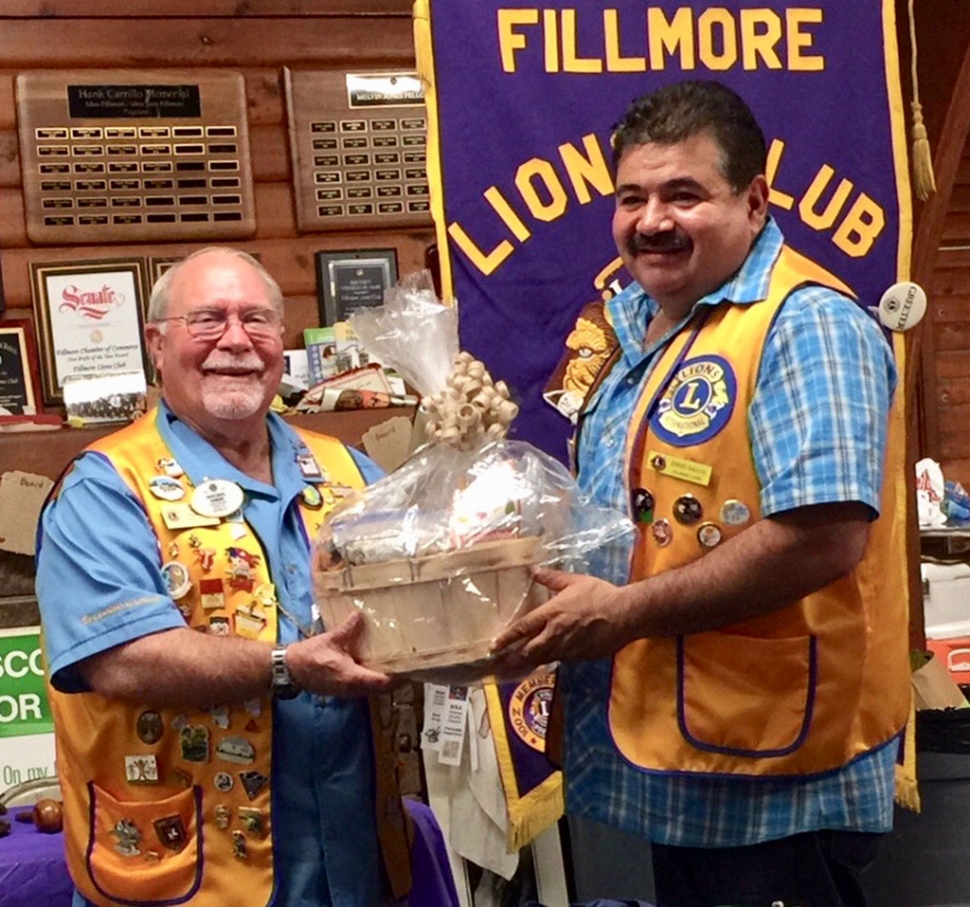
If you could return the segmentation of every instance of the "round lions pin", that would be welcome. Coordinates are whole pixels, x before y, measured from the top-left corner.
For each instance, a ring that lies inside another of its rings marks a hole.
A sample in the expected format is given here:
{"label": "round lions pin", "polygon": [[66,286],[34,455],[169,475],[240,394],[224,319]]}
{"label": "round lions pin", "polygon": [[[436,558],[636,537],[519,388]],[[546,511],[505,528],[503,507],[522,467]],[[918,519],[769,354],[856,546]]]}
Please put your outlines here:
{"label": "round lions pin", "polygon": [[887,328],[895,332],[903,332],[917,325],[924,317],[927,305],[927,298],[925,292],[918,284],[908,281],[902,281],[893,285],[883,294],[878,307],[879,320]]}
{"label": "round lions pin", "polygon": [[192,588],[189,570],[186,565],[178,561],[170,561],[162,565],[161,572],[168,594],[173,600],[177,600],[185,596]]}
{"label": "round lions pin", "polygon": [[242,506],[244,499],[244,493],[241,487],[232,481],[222,479],[212,480],[207,479],[194,489],[190,501],[190,505],[193,511],[203,516],[218,518],[229,516]]}

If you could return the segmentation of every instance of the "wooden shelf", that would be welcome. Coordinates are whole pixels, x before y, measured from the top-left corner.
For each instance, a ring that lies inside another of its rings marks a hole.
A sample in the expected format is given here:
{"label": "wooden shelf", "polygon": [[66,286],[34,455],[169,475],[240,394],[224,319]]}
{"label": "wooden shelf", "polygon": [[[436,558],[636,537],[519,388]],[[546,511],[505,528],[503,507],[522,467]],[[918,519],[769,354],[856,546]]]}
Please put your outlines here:
{"label": "wooden shelf", "polygon": [[[0,473],[17,470],[56,478],[76,454],[94,441],[122,427],[116,423],[99,427],[81,429],[65,428],[43,431],[0,432]],[[366,409],[322,414],[287,416],[288,421],[301,427],[333,436],[350,445],[358,445],[363,434],[371,428],[395,416],[414,417],[414,407],[394,407],[383,409]]]}

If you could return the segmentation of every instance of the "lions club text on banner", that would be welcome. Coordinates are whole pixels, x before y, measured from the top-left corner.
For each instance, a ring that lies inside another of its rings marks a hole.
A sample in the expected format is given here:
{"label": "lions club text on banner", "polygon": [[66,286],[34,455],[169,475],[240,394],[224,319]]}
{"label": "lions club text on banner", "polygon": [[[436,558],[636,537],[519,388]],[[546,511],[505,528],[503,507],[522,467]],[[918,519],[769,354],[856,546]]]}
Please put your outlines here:
{"label": "lions club text on banner", "polygon": [[807,5],[769,1],[754,8],[737,0],[712,5],[622,0],[605,4],[550,2],[534,5],[448,0],[416,0],[416,45],[430,111],[429,169],[445,291],[458,300],[462,347],[485,361],[491,373],[511,385],[523,407],[514,432],[562,458],[569,422],[544,401],[542,391],[563,354],[564,342],[584,304],[610,296],[629,281],[611,239],[612,181],[609,163],[610,129],[633,98],[667,83],[688,78],[716,78],[743,95],[760,121],[769,145],[770,209],[792,247],[845,281],[863,305],[875,305],[887,287],[908,274],[910,234],[909,186],[892,0],[827,0]]}

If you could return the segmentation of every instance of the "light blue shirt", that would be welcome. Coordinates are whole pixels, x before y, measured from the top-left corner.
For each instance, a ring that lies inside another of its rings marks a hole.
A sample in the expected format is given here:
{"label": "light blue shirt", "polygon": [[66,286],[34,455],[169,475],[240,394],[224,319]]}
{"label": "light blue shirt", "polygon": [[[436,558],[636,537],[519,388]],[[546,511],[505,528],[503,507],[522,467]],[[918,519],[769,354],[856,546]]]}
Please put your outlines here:
{"label": "light blue shirt", "polygon": [[[875,516],[879,507],[888,411],[897,376],[891,350],[873,319],[855,303],[829,289],[813,285],[795,291],[784,304],[766,340],[753,399],[747,414],[752,453],[761,486],[760,507],[765,517],[806,505],[854,501],[868,505]],[[566,794],[568,810],[668,845],[707,847],[745,845],[819,829],[839,829],[878,832],[892,829],[896,740],[827,775],[791,779],[714,778],[643,771],[622,759],[613,743],[606,716],[611,664],[610,660],[562,665],[559,679],[567,707]],[[659,306],[634,283],[607,303],[623,354],[590,403],[580,439],[578,484],[596,503],[629,512],[623,464],[626,437],[641,387],[680,325],[647,349],[642,348],[646,328]],[[739,271],[693,307],[751,303],[765,298],[772,265],[781,250],[784,238],[771,218]],[[623,550],[596,561],[597,574],[617,584],[628,581],[628,560]]]}
{"label": "light blue shirt", "polygon": [[[275,701],[272,785],[276,891],[272,903],[277,907],[374,907],[388,902],[376,831],[370,724],[366,701],[315,697],[305,693],[290,701]],[[79,660],[147,634],[186,625],[164,587],[159,545],[139,502],[105,457],[88,452],[76,462],[56,500],[42,514],[36,587],[54,687],[71,693],[86,689],[75,668]],[[161,404],[157,425],[173,456],[196,486],[206,478],[228,479],[245,490],[244,517],[261,543],[281,604],[303,626],[312,625],[309,545],[296,503],[308,480],[297,467],[296,454],[303,446],[295,432],[277,415],[268,416],[274,485],[268,486],[241,473]],[[379,478],[381,472],[369,459],[350,449],[366,482]],[[296,642],[299,628],[280,611],[279,641]],[[137,603],[108,613],[111,604]],[[75,894],[75,906],[86,903]]]}

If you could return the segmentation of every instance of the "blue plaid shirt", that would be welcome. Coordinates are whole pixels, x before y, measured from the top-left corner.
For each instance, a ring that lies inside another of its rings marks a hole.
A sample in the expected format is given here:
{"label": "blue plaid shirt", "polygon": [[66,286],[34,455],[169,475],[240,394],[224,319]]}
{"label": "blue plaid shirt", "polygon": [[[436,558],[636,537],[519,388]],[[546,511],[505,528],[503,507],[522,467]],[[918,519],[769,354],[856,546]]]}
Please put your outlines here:
{"label": "blue plaid shirt", "polygon": [[[828,289],[812,286],[799,289],[787,299],[766,340],[754,398],[748,412],[750,442],[761,486],[760,507],[764,517],[806,505],[858,500],[878,512],[889,405],[896,378],[891,350],[872,318],[854,303]],[[670,845],[709,847],[746,845],[819,829],[841,829],[876,832],[892,829],[896,740],[831,773],[807,778],[761,779],[668,774],[640,770],[623,759],[612,742],[606,715],[610,678],[610,660],[560,666],[560,684],[567,706],[566,777],[567,810]],[[591,400],[580,437],[579,486],[597,503],[629,512],[623,453],[633,410],[647,376],[682,323],[646,350],[642,349],[646,326],[659,307],[634,283],[607,303],[623,354]],[[771,267],[783,245],[782,233],[770,218],[742,267],[731,279],[696,303],[695,308],[723,303],[748,304],[765,298]],[[627,581],[628,561],[623,550],[596,564],[596,573],[617,584]]]}

